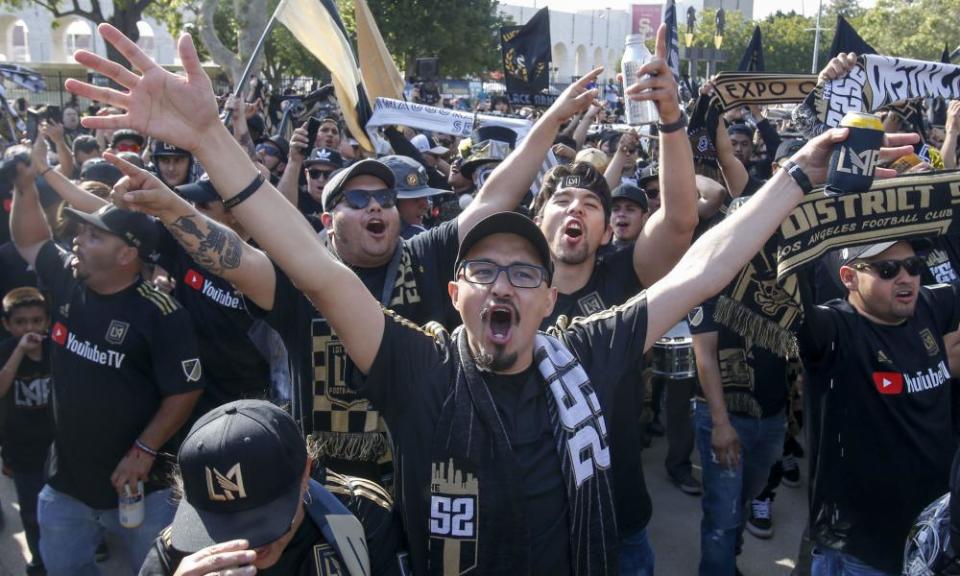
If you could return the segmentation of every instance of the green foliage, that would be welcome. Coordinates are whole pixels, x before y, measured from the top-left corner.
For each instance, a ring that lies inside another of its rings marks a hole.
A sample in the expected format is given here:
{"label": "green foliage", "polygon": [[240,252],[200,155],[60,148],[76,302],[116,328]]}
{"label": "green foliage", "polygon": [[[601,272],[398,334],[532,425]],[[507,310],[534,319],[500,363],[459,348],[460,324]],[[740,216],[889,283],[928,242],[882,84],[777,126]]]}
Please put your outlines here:
{"label": "green foliage", "polygon": [[953,49],[960,43],[960,0],[878,0],[875,7],[865,11],[860,19],[852,23],[864,39],[882,54],[925,60],[938,61],[946,43]]}

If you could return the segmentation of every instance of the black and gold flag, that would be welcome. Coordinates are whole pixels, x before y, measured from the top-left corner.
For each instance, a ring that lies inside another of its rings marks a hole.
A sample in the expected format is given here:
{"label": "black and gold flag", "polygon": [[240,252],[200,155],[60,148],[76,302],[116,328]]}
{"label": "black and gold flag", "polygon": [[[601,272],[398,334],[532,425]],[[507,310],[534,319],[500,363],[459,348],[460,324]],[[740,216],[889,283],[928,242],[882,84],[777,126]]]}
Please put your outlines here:
{"label": "black and gold flag", "polygon": [[556,98],[548,95],[552,45],[550,34],[549,8],[542,8],[523,26],[513,26],[501,27],[500,32],[501,48],[506,89],[512,104],[547,106]]}
{"label": "black and gold flag", "polygon": [[838,15],[835,33],[828,58],[834,58],[840,53],[845,53],[852,52],[859,55],[870,54],[877,54],[876,50],[866,42],[846,20],[842,15]]}
{"label": "black and gold flag", "polygon": [[742,57],[737,71],[744,72],[752,71],[757,72],[761,72],[765,71],[764,59],[762,41],[762,35],[760,26],[756,26],[750,41]]}

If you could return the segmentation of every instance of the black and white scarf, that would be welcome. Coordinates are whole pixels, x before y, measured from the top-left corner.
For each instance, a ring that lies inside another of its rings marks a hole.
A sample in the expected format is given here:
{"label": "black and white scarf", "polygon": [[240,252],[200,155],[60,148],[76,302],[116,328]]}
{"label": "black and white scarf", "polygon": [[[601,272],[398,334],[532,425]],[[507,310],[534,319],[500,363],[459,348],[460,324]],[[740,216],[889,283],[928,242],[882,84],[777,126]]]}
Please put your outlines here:
{"label": "black and white scarf", "polygon": [[[525,492],[513,448],[490,391],[468,348],[466,331],[461,326],[452,335],[458,366],[456,379],[443,406],[434,442],[432,459],[429,573],[459,574],[475,569],[478,574],[529,573],[532,562],[528,547],[529,537],[523,497]],[[534,360],[549,400],[549,415],[565,481],[569,509],[571,566],[573,575],[615,574],[617,570],[617,533],[607,432],[599,401],[583,368],[560,340],[542,333],[536,336]],[[450,510],[450,521],[432,512]]]}

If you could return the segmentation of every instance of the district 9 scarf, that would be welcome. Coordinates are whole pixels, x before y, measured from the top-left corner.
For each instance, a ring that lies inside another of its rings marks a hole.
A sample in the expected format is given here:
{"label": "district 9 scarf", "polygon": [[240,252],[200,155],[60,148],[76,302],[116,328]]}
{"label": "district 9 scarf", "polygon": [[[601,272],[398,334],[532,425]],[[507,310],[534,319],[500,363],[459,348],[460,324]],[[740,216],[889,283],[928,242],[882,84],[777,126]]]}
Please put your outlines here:
{"label": "district 9 scarf", "polygon": [[837,196],[826,196],[822,188],[806,196],[783,222],[761,251],[737,275],[718,302],[714,320],[742,335],[752,337],[756,344],[784,357],[796,356],[797,346],[791,331],[799,326],[802,316],[796,272],[827,254],[830,250],[879,242],[960,233],[960,192],[960,171],[955,170],[876,180],[868,191]]}
{"label": "district 9 scarf", "polygon": [[860,56],[856,65],[847,76],[818,85],[794,111],[794,119],[807,138],[811,138],[830,128],[838,126],[843,116],[850,111],[873,112],[884,106],[900,101],[920,97],[942,97],[948,99],[960,99],[960,66],[870,54]]}
{"label": "district 9 scarf", "polygon": [[[443,406],[433,445],[431,485],[431,510],[449,510],[454,514],[450,522],[430,520],[429,573],[461,574],[474,569],[479,574],[529,574],[532,561],[528,554],[528,537],[523,498],[524,490],[510,440],[490,392],[470,353],[465,330],[461,326],[451,336],[458,367],[456,379]],[[567,494],[572,573],[579,576],[617,573],[617,533],[606,426],[598,399],[583,368],[560,340],[542,333],[536,335],[534,361],[548,398],[549,413]],[[457,522],[457,516],[465,517],[469,511],[470,521]]]}

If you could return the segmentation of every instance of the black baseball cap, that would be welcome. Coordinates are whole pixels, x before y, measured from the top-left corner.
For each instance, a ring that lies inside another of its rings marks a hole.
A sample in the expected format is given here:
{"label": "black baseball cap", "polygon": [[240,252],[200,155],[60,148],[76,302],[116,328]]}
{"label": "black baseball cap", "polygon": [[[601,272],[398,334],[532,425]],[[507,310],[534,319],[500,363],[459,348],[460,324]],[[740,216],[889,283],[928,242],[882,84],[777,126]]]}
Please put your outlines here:
{"label": "black baseball cap", "polygon": [[790,140],[787,140],[781,143],[778,147],[775,154],[774,161],[778,162],[785,158],[790,158],[805,145],[806,141],[802,139],[794,139]]}
{"label": "black baseball cap", "polygon": [[193,425],[181,446],[178,457],[184,492],[171,526],[173,548],[183,552],[192,553],[211,545],[237,539],[246,539],[252,549],[271,543],[289,531],[301,500],[301,484],[307,460],[305,441],[296,423],[285,411],[267,401],[257,400],[239,400],[220,406],[205,414]]}
{"label": "black baseball cap", "polygon": [[467,233],[460,243],[456,260],[455,270],[459,270],[461,264],[471,249],[481,240],[490,235],[500,233],[514,234],[522,237],[532,244],[541,260],[541,264],[547,269],[547,275],[548,283],[551,283],[554,269],[549,246],[543,233],[531,219],[518,212],[496,212],[484,218],[475,224]]}
{"label": "black baseball cap", "polygon": [[92,213],[87,213],[68,207],[64,208],[64,214],[77,221],[91,225],[119,237],[127,244],[137,249],[141,259],[148,259],[155,249],[158,242],[158,235],[157,221],[151,216],[138,212],[122,209],[112,204],[107,204]]}
{"label": "black baseball cap", "polygon": [[328,164],[338,169],[343,167],[343,161],[341,155],[335,150],[328,148],[316,148],[311,153],[309,157],[304,162],[304,166],[308,167],[315,164]]}
{"label": "black baseball cap", "polygon": [[221,199],[213,185],[210,181],[208,176],[204,175],[195,182],[182,185],[175,187],[176,193],[188,201],[195,203],[204,203],[216,201]]}
{"label": "black baseball cap", "polygon": [[80,180],[85,181],[96,181],[112,187],[122,178],[123,174],[118,168],[109,162],[101,158],[92,158],[85,161],[82,166],[80,172]]}
{"label": "black baseball cap", "polygon": [[634,202],[640,206],[643,211],[647,211],[649,208],[647,196],[642,189],[631,184],[626,183],[618,186],[611,193],[612,200],[616,200],[620,198],[626,199]]}
{"label": "black baseball cap", "polygon": [[192,156],[191,152],[182,148],[157,140],[155,140],[153,144],[151,155],[154,157],[169,156]]}
{"label": "black baseball cap", "polygon": [[390,168],[380,161],[372,159],[364,159],[336,172],[325,186],[322,193],[322,199],[323,209],[328,212],[332,210],[339,200],[344,190],[345,183],[355,177],[363,175],[370,175],[383,181],[387,188],[393,189],[395,185],[395,177]]}
{"label": "black baseball cap", "polygon": [[637,178],[638,183],[641,188],[645,188],[645,184],[651,180],[659,179],[659,165],[657,161],[652,161],[638,171]]}
{"label": "black baseball cap", "polygon": [[380,161],[387,165],[394,174],[398,199],[412,199],[428,197],[452,192],[448,190],[438,189],[428,186],[428,179],[425,168],[419,162],[408,157],[396,155],[381,157]]}

